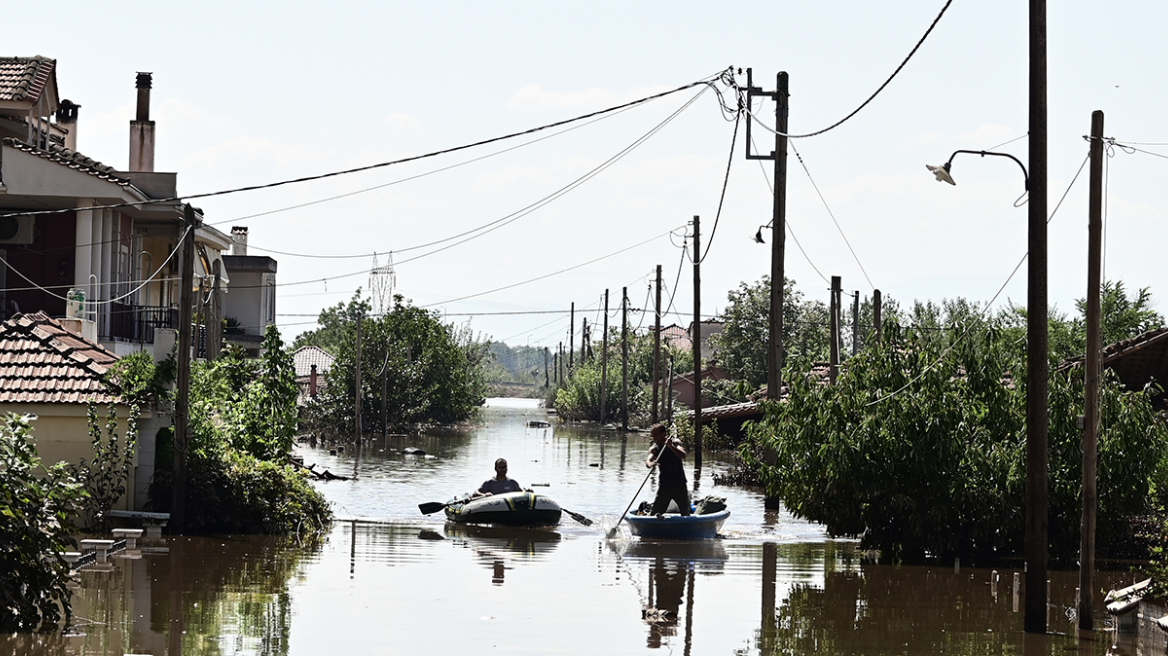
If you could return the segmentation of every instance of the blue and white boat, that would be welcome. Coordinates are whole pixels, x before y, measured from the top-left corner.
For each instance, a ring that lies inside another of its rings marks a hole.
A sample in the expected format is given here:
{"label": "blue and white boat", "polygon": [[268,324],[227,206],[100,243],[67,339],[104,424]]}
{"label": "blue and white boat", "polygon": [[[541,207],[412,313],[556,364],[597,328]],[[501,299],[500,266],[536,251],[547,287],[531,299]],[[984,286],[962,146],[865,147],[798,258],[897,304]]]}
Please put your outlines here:
{"label": "blue and white boat", "polygon": [[693,514],[685,516],[678,513],[665,513],[661,515],[628,513],[625,517],[633,534],[643,538],[660,539],[714,539],[731,512],[727,509],[707,514]]}

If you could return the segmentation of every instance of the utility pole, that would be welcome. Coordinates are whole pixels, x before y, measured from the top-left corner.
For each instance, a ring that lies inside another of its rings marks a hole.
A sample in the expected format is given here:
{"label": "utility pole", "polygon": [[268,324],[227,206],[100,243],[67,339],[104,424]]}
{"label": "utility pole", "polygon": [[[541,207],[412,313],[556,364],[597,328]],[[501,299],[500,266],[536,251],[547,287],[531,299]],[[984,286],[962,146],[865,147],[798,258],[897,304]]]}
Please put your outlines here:
{"label": "utility pole", "polygon": [[873,294],[873,315],[875,338],[877,344],[882,343],[882,296],[881,291],[877,289]]}
{"label": "utility pole", "polygon": [[1093,631],[1093,605],[1096,517],[1098,497],[1096,476],[1099,424],[1099,391],[1101,372],[1101,302],[1100,298],[1101,266],[1103,139],[1104,113],[1097,110],[1092,113],[1090,147],[1090,162],[1088,248],[1088,274],[1086,304],[1085,404],[1082,446],[1082,469],[1083,475],[1080,566],[1079,629]]}
{"label": "utility pole", "polygon": [[627,287],[622,287],[622,409],[621,418],[623,431],[628,431],[628,361],[629,357],[628,352],[628,302]]}
{"label": "utility pole", "polygon": [[196,233],[198,222],[194,209],[190,204],[185,204],[183,208],[186,231],[182,243],[181,259],[177,377],[176,401],[174,411],[174,451],[171,514],[169,525],[172,534],[184,535],[186,526],[187,456],[189,443],[189,420],[192,342],[193,287]]}
{"label": "utility pole", "polygon": [[787,169],[787,141],[789,108],[788,75],[785,71],[777,74],[775,92],[764,92],[752,85],[752,69],[747,68],[747,86],[748,106],[755,96],[767,96],[775,102],[776,130],[774,150],[768,155],[751,154],[751,120],[747,120],[746,159],[769,160],[774,162],[774,192],[772,227],[771,296],[769,330],[769,343],[767,360],[768,372],[767,398],[773,400],[779,399],[783,368],[785,363],[782,343],[785,272],[785,224]]}
{"label": "utility pole", "polygon": [[363,429],[362,424],[362,379],[361,375],[362,361],[361,329],[363,312],[358,308],[358,313],[356,319],[356,352],[355,375],[355,430],[356,442],[359,446],[362,440]]}
{"label": "utility pole", "polygon": [[654,336],[653,371],[651,423],[656,424],[659,420],[658,408],[659,402],[660,356],[661,306],[662,266],[656,265],[656,290]]}
{"label": "utility pole", "polygon": [[694,251],[693,258],[694,266],[693,270],[694,286],[694,332],[692,336],[693,344],[694,372],[694,431],[695,447],[694,451],[695,487],[696,488],[701,475],[703,438],[702,431],[702,390],[701,381],[702,377],[701,346],[702,337],[701,324],[701,284],[700,267],[701,259],[700,236],[700,218],[697,214],[693,216],[694,233],[693,237]]}
{"label": "utility pole", "polygon": [[574,302],[572,302],[570,308],[570,319],[569,342],[568,354],[569,358],[568,365],[568,374],[570,377],[574,364],[574,335],[575,323],[574,319],[575,313],[574,306]]}
{"label": "utility pole", "polygon": [[609,301],[609,290],[606,288],[604,298],[604,315],[602,327],[602,375],[600,397],[600,420],[602,424],[606,418],[606,406],[608,386],[607,387],[608,375],[608,323]]}
{"label": "utility pole", "polygon": [[859,346],[859,335],[860,337],[859,324],[860,294],[859,289],[854,292],[852,324],[852,356],[857,355]]}
{"label": "utility pole", "polygon": [[841,278],[837,276],[831,276],[830,304],[830,382],[834,385],[838,377],[840,357],[839,341],[840,327],[840,308]]}
{"label": "utility pole", "polygon": [[1047,146],[1047,111],[1046,0],[1030,0],[1029,78],[1029,188],[1028,203],[1027,388],[1027,413],[1025,542],[1026,584],[1024,627],[1027,633],[1047,633],[1047,600],[1049,520],[1048,365]]}
{"label": "utility pole", "polygon": [[550,387],[549,360],[549,349],[545,346],[543,350],[544,352],[545,376],[545,388]]}

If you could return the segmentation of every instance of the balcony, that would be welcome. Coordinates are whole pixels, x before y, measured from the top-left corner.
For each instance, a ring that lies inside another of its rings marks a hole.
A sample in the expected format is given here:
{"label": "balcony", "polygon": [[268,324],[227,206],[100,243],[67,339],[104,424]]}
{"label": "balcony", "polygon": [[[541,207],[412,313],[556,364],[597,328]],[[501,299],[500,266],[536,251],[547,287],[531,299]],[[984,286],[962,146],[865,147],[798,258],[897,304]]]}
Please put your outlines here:
{"label": "balcony", "polygon": [[115,302],[110,304],[108,311],[110,315],[108,335],[101,335],[102,340],[106,339],[142,343],[153,343],[155,330],[161,328],[175,329],[178,325],[178,308],[163,306],[140,306]]}

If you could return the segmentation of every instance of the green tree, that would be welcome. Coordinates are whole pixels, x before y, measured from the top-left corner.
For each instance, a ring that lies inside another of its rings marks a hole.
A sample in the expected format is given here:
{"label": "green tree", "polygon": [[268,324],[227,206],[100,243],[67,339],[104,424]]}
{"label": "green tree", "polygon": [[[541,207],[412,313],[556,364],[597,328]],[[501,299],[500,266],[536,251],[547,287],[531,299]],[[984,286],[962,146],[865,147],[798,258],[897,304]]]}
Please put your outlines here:
{"label": "green tree", "polygon": [[0,420],[0,543],[0,626],[1,633],[56,630],[63,619],[67,625],[71,618],[70,592],[71,568],[58,554],[76,545],[71,536],[74,529],[71,518],[80,510],[79,502],[85,494],[83,488],[73,480],[64,463],[45,468],[37,455],[30,433],[29,418],[10,414]]}
{"label": "green tree", "polygon": [[[770,494],[777,495],[794,514],[826,525],[832,534],[862,536],[862,544],[909,562],[932,556],[970,556],[983,562],[1021,549],[1023,533],[1025,418],[1025,347],[993,320],[982,325],[942,325],[945,334],[965,336],[945,343],[934,332],[887,326],[883,343],[854,357],[833,387],[804,376],[793,377],[790,398],[784,403],[767,403],[767,417],[753,427],[741,454],[758,468]],[[1102,388],[1103,425],[1099,451],[1099,550],[1107,552],[1106,538],[1127,535],[1127,519],[1148,512],[1153,481],[1163,480],[1168,433],[1144,392],[1125,392],[1112,375]],[[1076,419],[1082,412],[1082,375],[1058,373],[1050,378],[1050,529],[1055,558],[1072,558],[1077,547],[1081,459]],[[980,322],[975,314],[966,314],[967,321]]]}
{"label": "green tree", "polygon": [[[363,426],[370,427],[380,424],[383,400],[387,425],[405,426],[423,423],[451,423],[467,419],[481,406],[487,387],[485,371],[489,356],[486,345],[476,341],[469,330],[442,323],[437,313],[412,306],[398,295],[392,311],[380,317],[361,318],[361,390],[356,390],[357,353],[356,342],[357,319],[368,314],[368,305],[358,293],[340,313],[346,318],[334,327],[337,359],[327,374],[325,389],[309,409],[313,427],[318,432],[334,432],[339,435],[351,434],[359,397]],[[383,397],[381,383],[384,376],[386,390]]]}

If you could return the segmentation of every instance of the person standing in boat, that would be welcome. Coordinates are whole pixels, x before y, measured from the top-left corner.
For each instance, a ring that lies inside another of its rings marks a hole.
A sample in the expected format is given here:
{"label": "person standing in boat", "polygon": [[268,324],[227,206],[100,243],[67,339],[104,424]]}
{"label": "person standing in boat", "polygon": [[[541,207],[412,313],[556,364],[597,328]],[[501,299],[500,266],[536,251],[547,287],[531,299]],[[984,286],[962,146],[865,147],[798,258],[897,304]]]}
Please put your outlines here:
{"label": "person standing in boat", "polygon": [[656,464],[660,470],[657,493],[651,509],[652,514],[657,515],[664,513],[667,509],[670,501],[675,501],[682,516],[690,515],[690,498],[683,463],[686,453],[681,441],[675,437],[669,437],[665,425],[658,422],[652,426],[650,433],[653,443],[649,449],[646,465],[650,469]]}
{"label": "person standing in boat", "polygon": [[508,470],[508,462],[503,458],[498,458],[495,462],[494,467],[496,472],[496,476],[487,480],[474,492],[473,497],[480,497],[511,492],[522,491],[520,484],[513,479],[508,478],[507,474]]}

